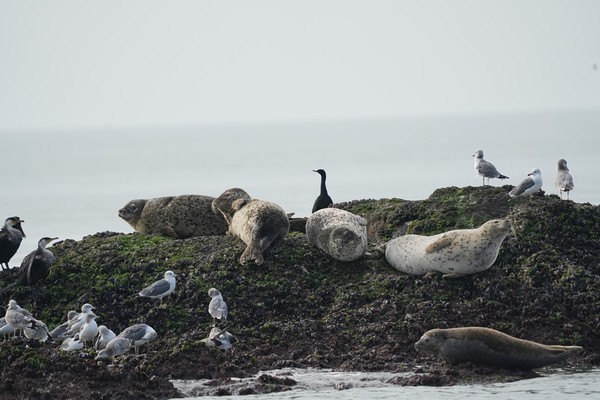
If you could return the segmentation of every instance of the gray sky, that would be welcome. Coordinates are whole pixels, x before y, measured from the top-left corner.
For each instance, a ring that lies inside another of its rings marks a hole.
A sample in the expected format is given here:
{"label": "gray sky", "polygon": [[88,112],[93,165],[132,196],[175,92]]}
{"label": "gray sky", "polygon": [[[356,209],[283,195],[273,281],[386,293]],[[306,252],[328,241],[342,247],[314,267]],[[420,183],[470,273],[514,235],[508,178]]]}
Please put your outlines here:
{"label": "gray sky", "polygon": [[350,1],[164,1],[0,0],[0,130],[168,126],[227,123],[375,118],[392,118],[421,115],[496,113],[561,109],[600,108],[600,1],[565,0],[513,1]]}

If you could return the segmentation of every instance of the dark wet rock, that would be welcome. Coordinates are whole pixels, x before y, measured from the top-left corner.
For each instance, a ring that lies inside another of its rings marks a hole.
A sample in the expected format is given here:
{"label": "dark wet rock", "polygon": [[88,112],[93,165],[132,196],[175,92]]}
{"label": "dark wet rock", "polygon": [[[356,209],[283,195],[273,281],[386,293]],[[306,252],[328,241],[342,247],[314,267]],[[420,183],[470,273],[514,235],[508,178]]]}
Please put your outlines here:
{"label": "dark wet rock", "polygon": [[[126,355],[111,361],[94,361],[94,350],[71,353],[59,352],[57,343],[32,343],[20,338],[0,343],[0,392],[8,398],[133,398],[162,399],[180,396],[171,379],[205,379],[213,381],[211,394],[262,393],[293,388],[279,376],[258,378],[243,387],[232,386],[228,378],[248,378],[260,372],[285,367],[318,367],[349,371],[373,371],[418,372],[414,377],[399,379],[398,384],[443,385],[486,380],[491,375],[500,380],[529,378],[529,374],[491,370],[480,367],[451,367],[433,357],[417,354],[412,344],[428,329],[483,325],[518,337],[544,343],[584,346],[585,353],[568,360],[569,365],[600,365],[600,207],[560,200],[558,196],[538,194],[531,199],[508,199],[509,187],[440,188],[424,201],[389,199],[355,201],[336,205],[368,219],[371,255],[351,263],[336,262],[309,244],[304,234],[295,232],[266,250],[264,264],[242,266],[237,263],[245,245],[232,236],[200,237],[180,240],[153,235],[100,232],[78,241],[66,240],[51,246],[57,259],[44,282],[33,287],[20,287],[0,298],[0,305],[5,307],[11,297],[52,328],[62,322],[67,311],[88,302],[94,305],[100,322],[118,333],[133,323],[147,322],[158,332],[158,339],[141,347],[142,356]],[[451,229],[473,228],[492,218],[509,218],[516,231],[505,239],[495,265],[479,274],[451,281],[438,276],[412,277],[397,273],[374,248],[402,233],[435,234]],[[213,322],[207,311],[209,287],[218,287],[230,307],[226,328],[240,340],[227,352],[207,347],[204,342]],[[162,276],[167,269],[177,273],[177,287],[160,308],[158,301],[136,296],[141,289]],[[12,271],[0,272],[0,289],[10,283]],[[76,384],[83,375],[86,390],[80,391]]]}

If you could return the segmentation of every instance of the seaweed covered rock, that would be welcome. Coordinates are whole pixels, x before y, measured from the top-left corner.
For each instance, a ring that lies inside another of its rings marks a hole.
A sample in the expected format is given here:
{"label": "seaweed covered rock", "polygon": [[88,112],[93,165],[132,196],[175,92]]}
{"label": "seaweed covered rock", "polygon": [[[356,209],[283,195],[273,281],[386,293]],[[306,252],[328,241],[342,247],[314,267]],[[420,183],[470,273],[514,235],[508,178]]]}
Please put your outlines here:
{"label": "seaweed covered rock", "polygon": [[[292,233],[269,248],[263,264],[242,266],[237,260],[245,245],[233,236],[210,236],[180,239],[144,234],[97,233],[79,241],[65,240],[52,246],[56,259],[47,278],[35,286],[18,288],[0,298],[0,304],[5,306],[11,297],[51,328],[61,323],[67,310],[80,308],[83,303],[93,304],[99,321],[117,333],[132,324],[144,322],[155,329],[159,337],[142,348],[142,354],[120,356],[111,361],[94,361],[95,350],[61,354],[56,343],[30,345],[20,338],[0,343],[2,392],[22,397],[33,396],[31,380],[21,384],[21,377],[50,378],[62,391],[44,393],[45,398],[67,398],[76,371],[85,374],[85,388],[78,398],[101,398],[111,392],[102,382],[111,379],[119,382],[119,390],[128,391],[140,398],[166,398],[178,396],[169,379],[208,379],[222,381],[280,367],[317,367],[367,371],[413,371],[419,364],[432,374],[447,374],[448,368],[435,359],[417,354],[412,345],[429,329],[468,326],[490,327],[517,337],[548,343],[584,346],[585,354],[568,362],[597,365],[600,353],[600,207],[560,200],[556,195],[535,194],[532,199],[509,200],[507,187],[440,188],[424,201],[409,201],[397,199],[363,200],[336,205],[367,219],[371,251],[388,239],[407,233],[430,235],[453,229],[475,228],[490,218],[510,219],[515,231],[503,243],[494,265],[483,273],[448,281],[437,275],[414,277],[401,274],[388,265],[382,254],[372,251],[370,255],[349,263],[337,262],[309,244],[303,233]],[[227,299],[229,312],[226,329],[239,339],[232,350],[222,351],[204,345],[213,322],[207,310],[210,299],[206,291],[217,286]],[[163,304],[136,295],[143,287],[160,278],[168,269],[177,273],[177,287]],[[0,288],[10,283],[11,271],[0,273]],[[439,382],[461,381],[441,378]]]}

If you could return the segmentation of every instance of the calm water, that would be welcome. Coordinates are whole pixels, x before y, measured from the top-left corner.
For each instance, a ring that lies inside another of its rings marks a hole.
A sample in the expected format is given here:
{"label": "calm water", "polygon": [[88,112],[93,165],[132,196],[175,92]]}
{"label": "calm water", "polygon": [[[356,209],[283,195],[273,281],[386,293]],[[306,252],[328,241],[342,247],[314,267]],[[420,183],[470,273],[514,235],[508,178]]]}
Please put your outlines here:
{"label": "calm water", "polygon": [[[35,249],[38,239],[44,236],[77,239],[101,231],[132,232],[131,228],[117,216],[118,209],[131,199],[194,193],[217,196],[229,187],[242,187],[254,197],[273,201],[299,216],[308,216],[319,189],[319,176],[311,170],[322,168],[328,172],[328,189],[335,203],[357,199],[394,197],[415,200],[427,198],[437,187],[480,185],[482,180],[474,173],[472,154],[478,148],[484,149],[486,160],[493,162],[501,173],[510,177],[507,181],[492,180],[493,185],[518,184],[534,166],[540,168],[544,179],[543,189],[548,193],[557,193],[553,183],[558,159],[566,158],[576,185],[571,197],[576,202],[600,203],[600,111],[545,114],[359,122],[215,127],[192,129],[158,129],[123,131],[20,133],[0,132],[4,165],[1,176],[0,207],[2,219],[16,214],[26,221],[24,228],[27,236],[10,265],[18,266],[25,254]],[[574,374],[557,370],[543,378],[502,385],[462,386],[447,388],[402,388],[387,385],[338,391],[330,388],[304,389],[260,398],[308,399],[391,398],[504,398],[576,398],[599,393],[600,371]]]}

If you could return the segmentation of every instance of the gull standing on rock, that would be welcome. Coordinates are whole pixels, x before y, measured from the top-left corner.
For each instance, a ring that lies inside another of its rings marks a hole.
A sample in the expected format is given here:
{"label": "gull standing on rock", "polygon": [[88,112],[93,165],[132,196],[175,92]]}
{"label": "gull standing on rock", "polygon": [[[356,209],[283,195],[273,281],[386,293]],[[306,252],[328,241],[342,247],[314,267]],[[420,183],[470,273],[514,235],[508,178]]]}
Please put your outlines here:
{"label": "gull standing on rock", "polygon": [[222,330],[214,326],[210,331],[208,339],[206,342],[207,346],[217,347],[218,349],[225,350],[232,348],[233,344],[237,342],[237,338],[224,329]]}
{"label": "gull standing on rock", "polygon": [[44,342],[47,340],[52,338],[48,329],[47,325],[43,322],[34,318],[33,317],[31,326],[25,326],[23,329],[25,335],[28,339],[37,340]]}
{"label": "gull standing on rock", "polygon": [[76,332],[77,334],[85,322],[87,314],[91,313],[94,308],[90,303],[84,303],[81,308],[81,312],[74,317],[73,319],[69,320],[69,327],[67,333],[68,336],[73,336]]}
{"label": "gull standing on rock", "polygon": [[573,179],[568,169],[566,160],[560,159],[558,162],[558,171],[557,176],[555,182],[556,187],[559,189],[561,200],[563,192],[567,192],[567,200],[569,200],[569,192],[574,189]]}
{"label": "gull standing on rock", "polygon": [[0,231],[0,266],[4,269],[8,269],[9,267],[8,263],[17,251],[22,241],[26,236],[21,226],[21,222],[26,222],[15,216],[6,219],[4,226]]}
{"label": "gull standing on rock", "polygon": [[33,327],[35,323],[32,314],[27,310],[22,308],[18,305],[16,301],[11,299],[9,302],[5,317],[6,321],[14,330],[14,335],[16,336],[17,329],[22,331],[26,327]]}
{"label": "gull standing on rock", "polygon": [[208,290],[208,294],[211,298],[208,308],[209,313],[213,318],[213,327],[216,326],[216,320],[222,321],[227,319],[228,312],[228,308],[220,292],[216,288],[212,288]]}
{"label": "gull standing on rock", "polygon": [[536,192],[540,190],[542,186],[542,181],[541,172],[538,168],[534,168],[523,181],[509,192],[509,196],[514,197],[529,195],[532,196]]}
{"label": "gull standing on rock", "polygon": [[133,345],[135,349],[135,354],[139,356],[139,347],[144,344],[153,340],[156,339],[157,335],[156,331],[153,328],[146,324],[137,324],[127,328],[116,337],[126,338],[131,340]]}
{"label": "gull standing on rock", "polygon": [[7,322],[5,317],[1,317],[3,318],[0,318],[0,335],[4,336],[4,341],[6,341],[7,337],[14,333],[14,328]]}
{"label": "gull standing on rock", "polygon": [[143,289],[138,295],[142,297],[159,298],[162,305],[162,298],[171,294],[174,290],[176,286],[176,281],[174,272],[169,270],[164,273],[164,278],[153,283],[149,286]]}
{"label": "gull standing on rock", "polygon": [[98,326],[95,320],[97,316],[93,313],[89,312],[91,313],[86,314],[85,319],[85,323],[81,327],[79,331],[79,337],[81,341],[83,341],[85,347],[88,341],[93,341],[96,336],[97,336],[98,332]]}
{"label": "gull standing on rock", "polygon": [[80,341],[79,333],[77,333],[72,337],[66,338],[61,344],[60,349],[64,351],[73,351],[80,350],[84,348],[84,343],[81,339]]}
{"label": "gull standing on rock", "polygon": [[489,184],[489,179],[492,178],[504,179],[508,179],[508,177],[499,173],[496,168],[493,164],[483,159],[483,150],[476,150],[473,155],[474,159],[474,167],[476,171],[483,179],[483,186],[485,186],[485,179],[488,178],[488,186]]}

